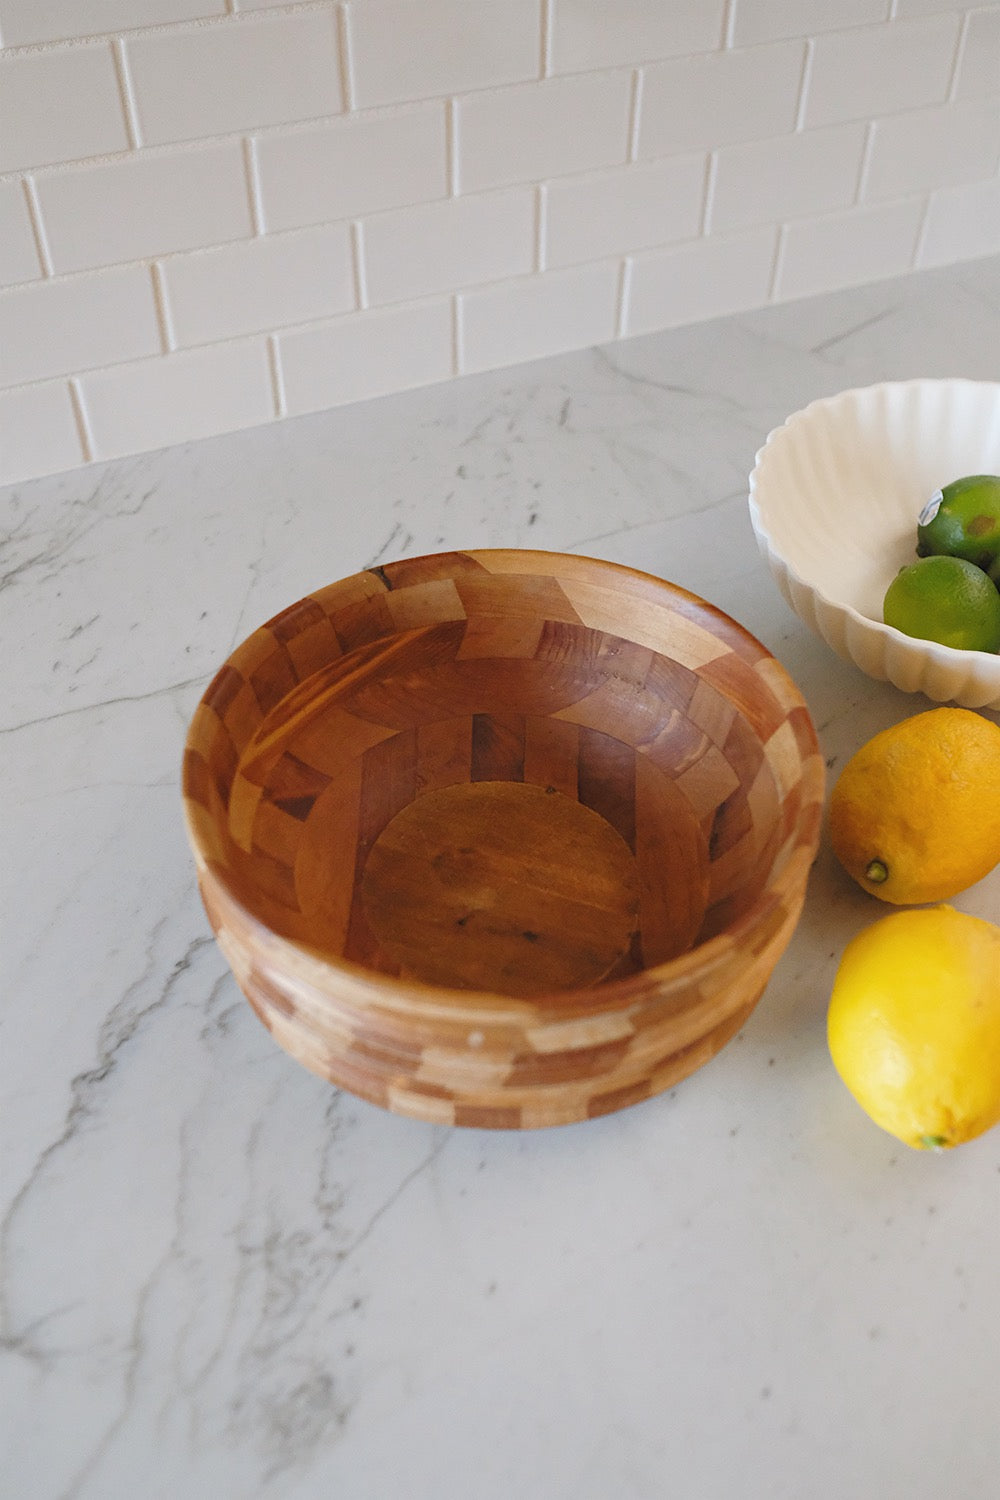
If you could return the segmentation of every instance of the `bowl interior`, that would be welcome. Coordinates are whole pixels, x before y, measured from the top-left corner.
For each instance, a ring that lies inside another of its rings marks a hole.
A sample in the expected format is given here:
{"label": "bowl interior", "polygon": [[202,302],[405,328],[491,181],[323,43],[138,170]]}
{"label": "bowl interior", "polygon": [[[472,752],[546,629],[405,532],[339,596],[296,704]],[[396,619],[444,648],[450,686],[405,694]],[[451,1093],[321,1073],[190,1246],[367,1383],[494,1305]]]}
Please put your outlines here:
{"label": "bowl interior", "polygon": [[936,489],[965,474],[1000,471],[1000,384],[959,380],[917,380],[852,390],[813,403],[772,434],[759,456],[753,479],[754,502],[763,528],[775,549],[801,580],[829,599],[881,625],[884,592],[900,568],[915,561],[917,516]]}
{"label": "bowl interior", "polygon": [[754,907],[794,847],[805,802],[801,769],[817,748],[809,716],[794,687],[767,651],[728,617],[683,590],[611,564],[544,553],[482,551],[410,560],[349,578],[296,604],[256,632],[217,674],[192,723],[184,772],[189,823],[198,856],[265,927],[337,963],[450,989],[529,997],[601,985],[667,962],[724,931]]}

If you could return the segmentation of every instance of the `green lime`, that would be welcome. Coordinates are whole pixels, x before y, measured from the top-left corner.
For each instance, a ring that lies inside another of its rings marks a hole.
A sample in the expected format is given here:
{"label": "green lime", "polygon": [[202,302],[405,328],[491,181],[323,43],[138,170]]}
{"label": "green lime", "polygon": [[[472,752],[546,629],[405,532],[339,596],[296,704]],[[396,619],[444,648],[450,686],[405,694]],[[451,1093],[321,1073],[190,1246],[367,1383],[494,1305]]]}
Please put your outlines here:
{"label": "green lime", "polygon": [[975,475],[958,479],[937,492],[927,503],[918,518],[918,556],[945,555],[962,558],[986,570],[1000,559],[1000,477],[991,475]]}
{"label": "green lime", "polygon": [[983,570],[963,559],[949,556],[930,556],[901,570],[887,590],[883,605],[883,622],[909,636],[937,642],[950,647],[994,653],[1000,651],[1000,591]]}

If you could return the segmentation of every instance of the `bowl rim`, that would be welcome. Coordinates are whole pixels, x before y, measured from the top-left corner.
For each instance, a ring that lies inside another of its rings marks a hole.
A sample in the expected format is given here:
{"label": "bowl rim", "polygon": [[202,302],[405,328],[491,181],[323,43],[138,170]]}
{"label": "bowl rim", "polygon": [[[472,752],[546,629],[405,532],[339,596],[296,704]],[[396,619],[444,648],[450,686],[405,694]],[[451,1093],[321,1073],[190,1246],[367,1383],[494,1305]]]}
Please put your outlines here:
{"label": "bowl rim", "polygon": [[1000,403],[1000,381],[981,381],[965,377],[915,377],[907,380],[878,382],[865,386],[849,387],[825,397],[819,397],[792,413],[770,431],[757,452],[748,479],[751,523],[757,536],[765,545],[769,555],[778,561],[793,581],[831,609],[845,616],[863,629],[892,642],[897,650],[914,658],[927,658],[941,667],[962,668],[967,672],[974,664],[979,672],[994,665],[1000,688],[1000,654],[968,649],[953,648],[940,643],[909,636],[897,628],[863,614],[852,605],[835,599],[819,585],[806,579],[778,548],[762,516],[758,493],[761,468],[767,453],[787,430],[803,425],[817,409],[833,407],[876,392],[921,387],[960,387],[993,390]]}
{"label": "bowl rim", "polygon": [[[484,1009],[523,1017],[525,1010],[557,1009],[560,1021],[630,1008],[648,992],[688,981],[692,975],[706,975],[731,960],[735,947],[780,907],[786,896],[797,921],[821,835],[826,772],[813,716],[798,685],[770,648],[718,606],[680,585],[639,569],[586,554],[543,549],[456,548],[391,560],[412,563],[456,555],[487,560],[501,557],[594,565],[611,573],[628,576],[671,595],[679,595],[726,622],[762,652],[769,665],[769,688],[788,711],[803,709],[810,745],[808,753],[798,752],[802,797],[798,813],[774,859],[785,849],[788,855],[776,875],[773,870],[748,909],[713,937],[667,961],[585,987],[541,991],[517,997],[497,991],[442,986],[372,970],[342,956],[324,953],[302,941],[275,932],[239,895],[224,869],[208,857],[192,808],[191,799],[183,795],[185,829],[197,866],[199,886],[211,885],[213,895],[238,916],[270,958],[287,954],[302,979],[313,977],[321,990],[331,974],[342,976],[352,987],[348,1005],[369,1001],[458,1012]],[[184,743],[184,754],[191,748],[195,721],[217,672],[210,679],[194,707]],[[260,625],[237,641],[217,671],[228,665]],[[387,564],[381,563],[335,580],[337,584],[374,572],[377,576]],[[318,585],[314,595],[330,585]]]}

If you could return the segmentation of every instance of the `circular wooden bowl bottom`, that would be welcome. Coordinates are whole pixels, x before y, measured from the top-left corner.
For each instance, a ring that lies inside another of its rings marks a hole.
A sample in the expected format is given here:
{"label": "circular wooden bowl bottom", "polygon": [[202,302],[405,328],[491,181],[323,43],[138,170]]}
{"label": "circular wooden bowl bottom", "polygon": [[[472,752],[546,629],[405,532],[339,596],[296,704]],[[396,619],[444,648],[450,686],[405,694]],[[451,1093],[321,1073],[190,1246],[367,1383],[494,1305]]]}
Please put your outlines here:
{"label": "circular wooden bowl bottom", "polygon": [[591,559],[511,552],[446,555],[394,564],[331,586],[276,617],[240,647],[209,688],[191,726],[185,770],[186,812],[206,909],[242,989],[279,1042],[310,1069],[383,1106],[445,1123],[503,1126],[551,1125],[605,1113],[660,1090],[708,1060],[748,1016],[796,923],[818,834],[823,774],[810,719],[797,691],[767,651],[719,611],[671,585]]}

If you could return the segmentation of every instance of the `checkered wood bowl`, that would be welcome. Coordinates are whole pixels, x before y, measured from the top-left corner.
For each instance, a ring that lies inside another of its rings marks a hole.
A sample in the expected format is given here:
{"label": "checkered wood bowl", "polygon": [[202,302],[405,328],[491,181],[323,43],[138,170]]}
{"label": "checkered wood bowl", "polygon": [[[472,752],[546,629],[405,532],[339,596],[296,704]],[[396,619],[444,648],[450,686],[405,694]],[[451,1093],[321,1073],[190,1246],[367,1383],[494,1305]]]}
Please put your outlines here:
{"label": "checkered wood bowl", "polygon": [[824,775],[810,714],[791,679],[762,645],[720,611],[677,586],[604,561],[535,551],[496,550],[434,555],[370,569],[319,590],[270,620],[236,650],[205,691],[188,731],[183,780],[187,824],[206,912],[244,994],[277,1041],[309,1069],[371,1102],[436,1123],[506,1128],[549,1126],[606,1114],[660,1092],[709,1060],[749,1017],[797,923],[819,834]]}

